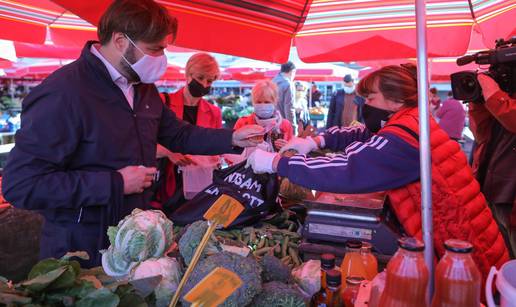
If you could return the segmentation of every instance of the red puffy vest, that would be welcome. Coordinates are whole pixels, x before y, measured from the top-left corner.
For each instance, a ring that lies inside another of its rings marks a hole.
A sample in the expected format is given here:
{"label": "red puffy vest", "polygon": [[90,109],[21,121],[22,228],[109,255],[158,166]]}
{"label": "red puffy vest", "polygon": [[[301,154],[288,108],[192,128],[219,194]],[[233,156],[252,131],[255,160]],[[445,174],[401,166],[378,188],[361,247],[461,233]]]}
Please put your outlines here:
{"label": "red puffy vest", "polygon": [[[431,149],[433,221],[434,248],[440,258],[444,253],[443,243],[448,239],[453,238],[469,241],[474,245],[473,257],[485,280],[492,265],[499,267],[505,262],[509,260],[508,252],[503,238],[480,189],[479,183],[475,180],[466,158],[458,143],[450,139],[443,129],[430,117],[430,141]],[[420,182],[418,181],[387,192],[394,211],[407,233],[412,236],[422,239],[421,194]],[[388,133],[396,135],[415,147],[419,147],[418,141],[408,132],[399,127],[392,125],[402,125],[419,134],[418,108],[407,108],[396,113],[378,133]]]}

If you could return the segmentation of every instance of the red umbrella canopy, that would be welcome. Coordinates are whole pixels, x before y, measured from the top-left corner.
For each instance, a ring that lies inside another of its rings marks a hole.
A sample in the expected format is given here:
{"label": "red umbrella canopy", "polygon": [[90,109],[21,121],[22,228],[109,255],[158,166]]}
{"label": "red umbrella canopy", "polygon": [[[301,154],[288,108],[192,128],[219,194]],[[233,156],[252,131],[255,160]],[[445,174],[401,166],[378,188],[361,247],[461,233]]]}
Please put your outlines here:
{"label": "red umbrella canopy", "polygon": [[[257,0],[253,1],[183,0],[157,0],[179,19],[179,30],[176,42],[178,46],[216,52],[281,63],[287,60],[293,39],[302,60],[306,62],[329,62],[416,57],[415,9],[414,0],[398,0],[394,1],[376,0],[361,1],[323,0]],[[472,27],[476,22],[480,26],[487,42],[493,44],[495,38],[507,37],[515,33],[516,0],[471,0],[471,5],[469,0],[427,0],[428,50],[430,56],[458,56],[466,52]],[[52,0],[93,24],[97,23],[101,15],[112,0]]]}
{"label": "red umbrella canopy", "polygon": [[86,40],[92,39],[96,39],[96,31],[95,27],[76,16],[70,13],[65,9],[48,0],[0,0],[0,30],[0,39],[39,44],[43,44],[46,40],[58,45],[69,45],[82,46]]}
{"label": "red umbrella canopy", "polygon": [[77,46],[78,47],[70,47],[53,45],[37,44],[24,43],[14,42],[14,45],[17,57],[40,58],[68,59],[74,59],[78,58],[81,52],[82,48]]}
{"label": "red umbrella canopy", "polygon": [[[413,0],[386,1],[382,0],[358,1],[342,1],[314,0],[311,6],[306,21],[296,37],[296,45],[300,56],[305,62],[344,61],[416,57],[415,7]],[[516,0],[493,0],[471,1],[459,0],[427,0],[427,27],[428,53],[430,57],[456,56],[464,54],[468,45],[472,27],[476,22],[484,36],[484,41],[487,46],[494,47],[495,38],[508,38],[516,28]]]}

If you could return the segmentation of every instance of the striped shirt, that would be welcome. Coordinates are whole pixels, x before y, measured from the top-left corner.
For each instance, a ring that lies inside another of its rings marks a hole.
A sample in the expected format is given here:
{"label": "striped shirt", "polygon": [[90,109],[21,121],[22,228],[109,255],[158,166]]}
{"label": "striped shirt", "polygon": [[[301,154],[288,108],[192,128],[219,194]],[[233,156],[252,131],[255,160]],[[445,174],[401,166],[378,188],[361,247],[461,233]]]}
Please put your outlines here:
{"label": "striped shirt", "polygon": [[314,190],[338,193],[364,193],[394,189],[418,180],[420,175],[419,162],[419,151],[396,135],[388,133],[373,134],[363,126],[330,128],[323,134],[325,147],[337,153],[331,157],[321,157],[309,158],[304,155],[296,155],[290,158],[282,157],[278,166],[278,175],[289,178],[289,181]]}

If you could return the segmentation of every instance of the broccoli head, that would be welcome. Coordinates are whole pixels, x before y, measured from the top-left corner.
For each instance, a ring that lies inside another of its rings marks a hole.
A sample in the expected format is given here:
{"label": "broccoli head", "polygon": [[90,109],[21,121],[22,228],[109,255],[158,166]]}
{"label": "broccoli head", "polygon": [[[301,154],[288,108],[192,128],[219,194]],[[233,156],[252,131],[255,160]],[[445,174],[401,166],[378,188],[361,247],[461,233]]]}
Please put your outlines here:
{"label": "broccoli head", "polygon": [[283,283],[277,281],[273,281],[262,285],[262,292],[256,296],[250,306],[255,307],[261,307],[265,306],[270,307],[303,307],[307,306],[303,296],[300,291],[296,289],[296,286]]}
{"label": "broccoli head", "polygon": [[[208,228],[208,222],[203,220],[199,220],[189,225],[184,233],[181,237],[178,243],[180,253],[184,260],[188,266],[197,248]],[[222,250],[220,244],[214,236],[212,236],[202,254],[200,260],[210,255],[218,253]]]}
{"label": "broccoli head", "polygon": [[[238,275],[242,281],[242,285],[230,296],[226,300],[221,306],[232,307],[238,307],[245,306],[251,303],[253,299],[261,290],[261,269],[259,264],[251,257],[243,257],[239,255],[227,252],[222,252],[208,257],[200,261],[193,271],[185,285],[183,292],[181,296],[182,297],[217,267],[222,267],[231,271]],[[183,306],[190,306],[189,303],[182,299]]]}
{"label": "broccoli head", "polygon": [[277,257],[267,254],[261,258],[260,263],[262,270],[262,281],[264,282],[279,281],[284,283],[288,283],[292,281],[291,273],[289,267],[282,263]]}

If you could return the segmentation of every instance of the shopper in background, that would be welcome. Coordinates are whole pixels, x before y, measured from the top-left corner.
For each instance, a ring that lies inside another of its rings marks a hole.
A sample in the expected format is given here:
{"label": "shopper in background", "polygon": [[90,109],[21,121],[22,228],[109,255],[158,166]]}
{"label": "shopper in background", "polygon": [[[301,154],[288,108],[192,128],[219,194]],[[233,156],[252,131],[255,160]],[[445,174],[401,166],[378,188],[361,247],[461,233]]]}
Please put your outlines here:
{"label": "shopper in background", "polygon": [[356,94],[354,81],[351,75],[344,76],[344,85],[342,89],[340,89],[332,96],[327,117],[326,129],[330,128],[334,126],[348,127],[354,121],[360,120],[361,109],[364,103],[364,99]]}
{"label": "shopper in background", "polygon": [[[195,156],[172,152],[158,144],[157,157],[167,159],[159,161],[161,181],[151,205],[170,213],[176,209],[204,187],[211,184],[211,174],[220,162],[220,156]],[[214,57],[206,53],[196,53],[187,60],[185,71],[185,78],[187,85],[169,96],[169,102],[170,108],[177,117],[193,125],[208,128],[222,128],[221,109],[202,98],[210,92],[212,83],[217,80],[220,74],[219,66]]]}
{"label": "shopper in background", "polygon": [[257,144],[250,138],[263,133],[263,128],[256,126],[237,131],[201,128],[180,120],[162,102],[154,83],[165,73],[167,62],[164,49],[176,39],[177,19],[169,15],[167,9],[152,0],[119,0],[112,3],[100,19],[97,32],[100,42],[90,41],[86,43],[79,59],[57,70],[30,92],[23,102],[22,125],[16,136],[16,144],[10,153],[3,172],[2,189],[5,199],[18,208],[38,211],[45,217],[40,246],[40,258],[59,258],[69,251],[87,251],[90,261],[81,261],[85,267],[100,266],[100,250],[108,247],[109,243],[106,233],[108,226],[115,225],[135,208],[148,209],[151,195],[150,187],[156,172],[156,147],[158,143],[175,152],[210,155],[239,151],[235,146],[243,147]]}
{"label": "shopper in background", "polygon": [[290,122],[295,132],[297,131],[297,127],[296,112],[294,104],[295,104],[295,90],[294,86],[293,81],[295,77],[296,69],[295,64],[289,61],[289,62],[282,64],[280,71],[277,76],[274,77],[272,81],[277,84],[278,90],[278,98],[277,107],[282,117]]}
{"label": "shopper in background", "polygon": [[307,96],[307,100],[309,103],[309,107],[316,107],[320,106],[321,102],[322,95],[321,91],[319,91],[315,82],[312,82],[311,85],[310,94],[309,92]]}
{"label": "shopper in background", "polygon": [[462,132],[464,128],[466,113],[464,106],[460,101],[454,99],[451,90],[448,94],[448,99],[444,101],[435,113],[435,117],[438,121],[439,125],[443,130],[447,132],[450,138],[456,141],[462,140]]}
{"label": "shopper in background", "polygon": [[438,94],[437,88],[433,87],[429,89],[429,98],[430,110],[431,114],[435,117],[435,115],[436,111],[440,108],[441,104],[441,100]]}
{"label": "shopper in background", "polygon": [[499,224],[500,228],[511,248],[513,257],[516,257],[516,105],[515,92],[512,97],[500,89],[499,85],[490,77],[484,74],[478,74],[478,80],[486,103],[469,103],[470,126],[475,138],[477,145],[474,155],[473,169],[493,212],[494,216]]}
{"label": "shopper in background", "polygon": [[[413,237],[422,239],[418,100],[416,67],[411,64],[385,66],[367,76],[358,84],[358,93],[367,99],[364,108],[365,127],[333,127],[320,136],[307,138],[294,138],[282,148],[282,151],[295,149],[299,154],[289,158],[256,149],[247,162],[258,173],[269,173],[278,172],[279,176],[286,177],[293,183],[313,190],[347,194],[386,191],[389,199],[390,206],[401,224],[404,232]],[[501,234],[477,182],[458,143],[450,139],[434,120],[430,117],[430,138],[432,162],[432,199],[433,203],[434,247],[439,257],[444,254],[443,242],[451,238],[470,241],[474,246],[473,256],[485,279],[492,265],[499,267],[510,258]],[[326,157],[308,158],[306,154],[319,148],[327,148],[334,152],[343,152],[330,158]]]}
{"label": "shopper in background", "polygon": [[[302,128],[303,130],[309,124],[310,118],[308,108],[308,103],[307,98],[308,88],[305,82],[299,81],[295,81],[295,101],[294,105],[296,113],[296,118],[298,125],[298,129]],[[297,131],[297,135],[301,135],[299,131]]]}

